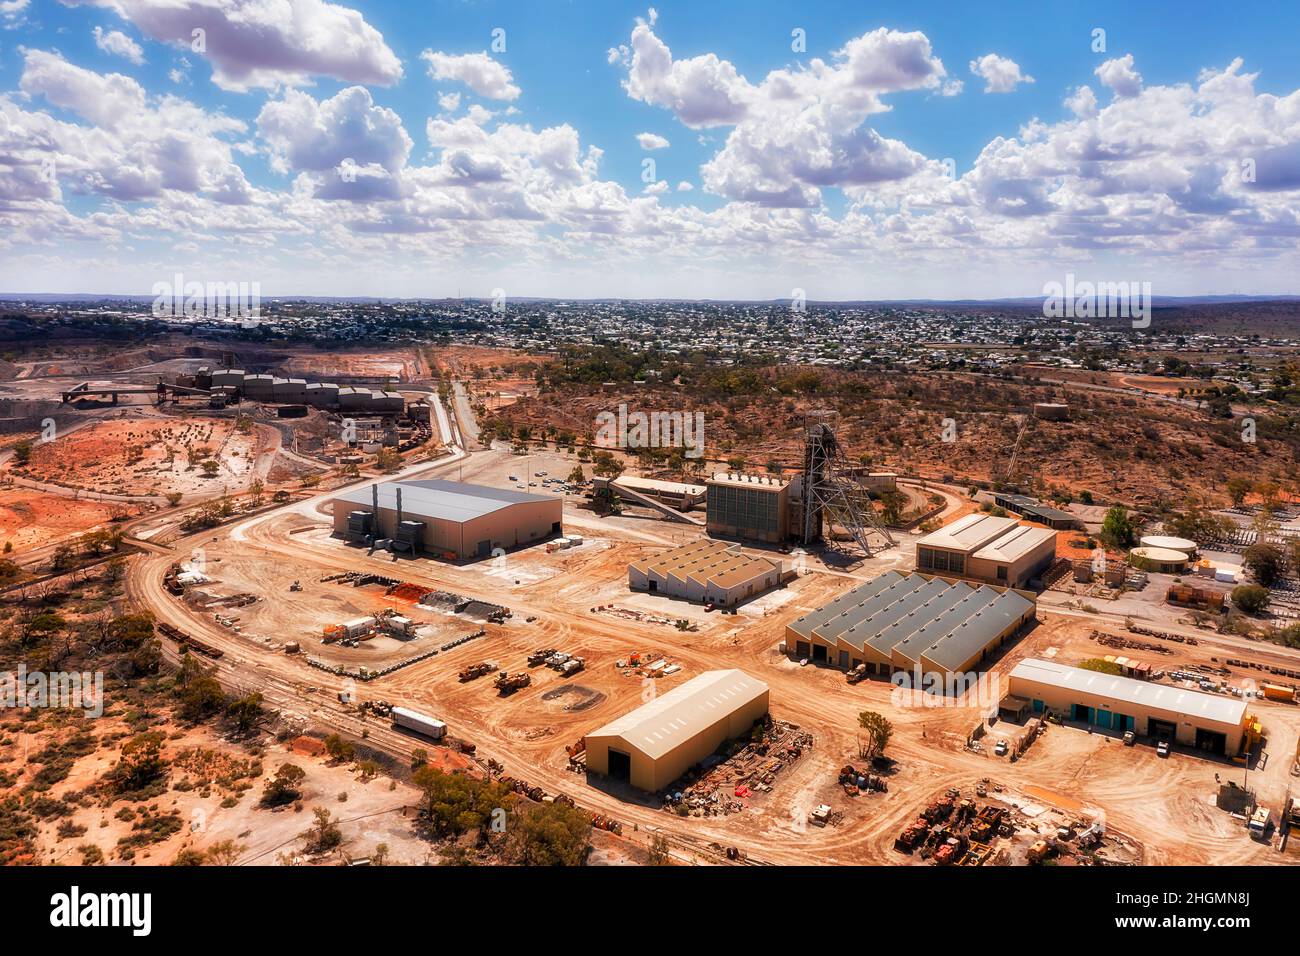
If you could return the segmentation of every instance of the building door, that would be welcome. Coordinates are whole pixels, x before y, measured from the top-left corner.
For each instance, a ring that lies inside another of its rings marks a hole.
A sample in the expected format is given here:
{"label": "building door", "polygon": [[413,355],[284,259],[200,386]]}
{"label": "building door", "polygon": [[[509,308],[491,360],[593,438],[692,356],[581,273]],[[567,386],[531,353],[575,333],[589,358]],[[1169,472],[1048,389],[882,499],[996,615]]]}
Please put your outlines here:
{"label": "building door", "polygon": [[485,540],[479,542],[477,546],[477,556],[481,558],[489,556],[491,552],[491,540]]}
{"label": "building door", "polygon": [[1196,728],[1196,747],[1200,750],[1218,755],[1224,755],[1226,751],[1226,737],[1224,733],[1211,731],[1201,728]]}
{"label": "building door", "polygon": [[1112,715],[1109,711],[1098,709],[1095,713],[1095,722],[1098,727],[1105,729],[1112,729]]}
{"label": "building door", "polygon": [[1164,721],[1153,718],[1148,718],[1148,732],[1149,736],[1159,739],[1166,739],[1173,742],[1176,738],[1176,725],[1172,722]]}
{"label": "building door", "polygon": [[813,645],[812,650],[812,659],[815,661],[825,662],[827,659],[827,648],[822,645]]}
{"label": "building door", "polygon": [[807,658],[810,654],[810,646],[808,642],[800,641],[796,643],[796,656],[800,658]]}
{"label": "building door", "polygon": [[840,667],[847,669],[849,666],[849,655],[847,651],[839,651],[838,658]]}
{"label": "building door", "polygon": [[608,752],[609,777],[625,782],[630,781],[631,765],[631,759],[629,754],[615,750],[611,748]]}
{"label": "building door", "polygon": [[1093,723],[1093,709],[1081,704],[1073,704],[1071,708],[1071,719],[1089,723]]}

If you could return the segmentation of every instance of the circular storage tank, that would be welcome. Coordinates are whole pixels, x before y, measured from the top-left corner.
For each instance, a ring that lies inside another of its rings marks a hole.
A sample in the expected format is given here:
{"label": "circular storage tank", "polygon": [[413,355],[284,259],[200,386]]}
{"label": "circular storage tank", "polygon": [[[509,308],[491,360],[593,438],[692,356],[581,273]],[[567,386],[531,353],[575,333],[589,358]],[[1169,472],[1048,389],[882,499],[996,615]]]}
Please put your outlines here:
{"label": "circular storage tank", "polygon": [[1133,549],[1130,553],[1131,557],[1139,559],[1152,570],[1165,573],[1177,573],[1186,570],[1189,562],[1188,556],[1182,552],[1177,550],[1155,547],[1143,546]]}
{"label": "circular storage tank", "polygon": [[1145,548],[1150,548],[1180,552],[1185,555],[1191,555],[1198,549],[1195,542],[1189,539],[1178,537],[1153,535],[1142,537],[1139,544]]}

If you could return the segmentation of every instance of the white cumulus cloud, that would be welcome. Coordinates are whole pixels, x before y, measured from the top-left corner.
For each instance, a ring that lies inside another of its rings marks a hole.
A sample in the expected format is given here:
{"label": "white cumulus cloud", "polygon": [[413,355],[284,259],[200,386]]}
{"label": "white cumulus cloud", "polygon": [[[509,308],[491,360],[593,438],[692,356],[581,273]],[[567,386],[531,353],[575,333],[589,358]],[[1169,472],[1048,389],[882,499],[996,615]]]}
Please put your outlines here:
{"label": "white cumulus cloud", "polygon": [[1034,77],[1022,73],[1020,66],[1012,60],[994,53],[990,53],[970,62],[969,67],[972,74],[985,80],[984,93],[1011,93],[1022,83],[1035,83]]}
{"label": "white cumulus cloud", "polygon": [[479,96],[490,99],[509,101],[517,99],[522,90],[514,84],[510,70],[484,52],[460,55],[453,55],[425,49],[420,55],[428,64],[428,72],[431,78],[441,81],[456,81],[464,84]]}
{"label": "white cumulus cloud", "polygon": [[144,62],[143,50],[135,41],[120,31],[104,31],[102,27],[95,25],[93,33],[97,47],[102,51],[125,58],[134,64],[139,65]]}
{"label": "white cumulus cloud", "polygon": [[357,10],[322,0],[66,0],[73,4],[91,4],[111,10],[157,41],[180,45],[209,59],[215,84],[231,91],[307,85],[313,76],[327,76],[346,82],[385,85],[396,83],[402,76],[401,63],[380,34]]}

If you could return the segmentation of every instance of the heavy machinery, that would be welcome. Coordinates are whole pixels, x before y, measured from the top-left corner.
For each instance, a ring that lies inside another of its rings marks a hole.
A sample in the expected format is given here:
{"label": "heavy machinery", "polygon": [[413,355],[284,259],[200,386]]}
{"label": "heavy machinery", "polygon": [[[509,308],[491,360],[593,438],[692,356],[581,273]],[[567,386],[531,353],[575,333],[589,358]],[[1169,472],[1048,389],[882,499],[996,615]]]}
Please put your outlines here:
{"label": "heavy machinery", "polygon": [[929,833],[930,823],[922,818],[915,821],[903,830],[896,839],[893,849],[905,853],[912,853],[915,848],[923,842]]}
{"label": "heavy machinery", "polygon": [[936,865],[952,865],[958,863],[964,855],[966,846],[966,838],[961,835],[948,837],[934,854],[934,861]]}
{"label": "heavy machinery", "polygon": [[866,676],[866,664],[860,664],[846,672],[846,679],[849,684],[855,684],[861,682]]}
{"label": "heavy machinery", "polygon": [[556,649],[551,648],[537,650],[528,655],[527,662],[530,667],[541,666],[548,658],[556,653]]}
{"label": "heavy machinery", "polygon": [[998,833],[1006,812],[1004,808],[988,805],[980,809],[970,828],[969,835],[972,840],[982,843],[990,843]]}
{"label": "heavy machinery", "polygon": [[458,675],[458,679],[462,682],[467,682],[496,671],[499,666],[492,662],[481,662],[469,666],[461,670]]}
{"label": "heavy machinery", "polygon": [[504,696],[531,685],[531,675],[525,672],[518,672],[511,674],[505,671],[501,671],[494,681],[494,685]]}

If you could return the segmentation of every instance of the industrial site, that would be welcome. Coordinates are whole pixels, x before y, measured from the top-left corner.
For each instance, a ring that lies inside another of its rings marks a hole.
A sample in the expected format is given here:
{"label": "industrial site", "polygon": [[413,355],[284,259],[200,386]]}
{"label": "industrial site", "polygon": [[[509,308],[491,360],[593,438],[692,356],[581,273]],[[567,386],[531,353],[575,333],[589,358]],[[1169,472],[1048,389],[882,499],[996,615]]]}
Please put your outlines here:
{"label": "industrial site", "polygon": [[624,943],[641,925],[722,929],[730,948],[761,946],[756,900],[785,899],[781,921],[826,947],[863,934],[801,900],[873,890],[866,945],[952,947],[950,925],[1016,941],[1132,935],[1128,944],[1246,946],[1250,929],[1284,940],[1300,842],[1300,4],[1149,0],[988,4],[742,0],[0,0],[0,870],[3,925],[25,945],[189,948],[208,920],[267,946],[368,951],[402,929],[484,928],[522,946],[539,931]]}
{"label": "industrial site", "polygon": [[[598,443],[596,419],[584,430],[512,423],[541,403],[565,416],[563,389],[515,369],[551,367],[545,354],[467,346],[386,347],[358,353],[232,343],[179,349],[162,340],[131,366],[61,344],[7,369],[4,461],[6,656],[30,670],[105,670],[104,716],[92,721],[57,711],[17,710],[0,725],[0,773],[9,798],[2,852],[6,863],[275,863],[570,862],[674,865],[1099,866],[1296,863],[1291,830],[1300,820],[1300,607],[1296,574],[1300,521],[1294,484],[1227,477],[1222,499],[1164,508],[1119,499],[1119,489],[1044,487],[1040,451],[1099,413],[1087,388],[1064,385],[1012,412],[1020,435],[977,475],[937,472],[853,444],[858,425],[824,393],[801,395],[778,454],[707,444],[697,460],[672,447]],[[646,392],[631,381],[596,386],[614,409]],[[525,837],[493,831],[493,809],[532,821]],[[1162,400],[1134,387],[1123,400],[1153,406]]]}

